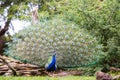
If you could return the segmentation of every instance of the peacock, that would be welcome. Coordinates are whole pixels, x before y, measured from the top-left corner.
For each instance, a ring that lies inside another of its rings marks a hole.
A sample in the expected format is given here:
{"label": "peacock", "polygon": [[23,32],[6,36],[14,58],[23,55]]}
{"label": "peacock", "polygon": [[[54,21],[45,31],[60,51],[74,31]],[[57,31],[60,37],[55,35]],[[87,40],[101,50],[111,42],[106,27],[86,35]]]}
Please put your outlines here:
{"label": "peacock", "polygon": [[48,59],[48,63],[46,63],[45,68],[47,71],[55,71],[57,69],[56,62],[56,54],[55,53]]}
{"label": "peacock", "polygon": [[[55,64],[57,63],[57,68],[70,67],[87,65],[94,62],[98,60],[100,56],[99,55],[103,54],[102,50],[103,48],[101,44],[99,46],[97,39],[89,34],[88,33],[87,31],[79,28],[79,26],[73,23],[67,21],[67,22],[62,19],[59,19],[59,17],[56,17],[51,20],[44,21],[44,20],[37,25],[32,25],[20,31],[18,34],[14,35],[13,40],[12,42],[7,43],[8,47],[8,48],[4,54],[10,57],[12,57],[18,60],[32,64],[35,64],[40,66],[41,67],[45,66],[45,63],[46,65],[46,69],[49,70],[53,70],[53,72],[56,68]],[[51,61],[48,64],[47,60],[48,62],[48,57],[49,55],[53,56],[53,60],[52,57],[51,56]],[[57,56],[53,55],[54,51],[55,51]],[[57,61],[53,61],[56,59],[57,59]],[[51,67],[52,65],[52,69]]]}

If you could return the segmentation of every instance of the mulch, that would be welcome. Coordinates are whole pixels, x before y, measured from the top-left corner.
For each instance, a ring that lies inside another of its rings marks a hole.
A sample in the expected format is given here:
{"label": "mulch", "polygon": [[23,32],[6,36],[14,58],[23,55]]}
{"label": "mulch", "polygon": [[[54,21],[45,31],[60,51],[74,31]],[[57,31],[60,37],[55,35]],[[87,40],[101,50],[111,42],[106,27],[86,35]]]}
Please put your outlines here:
{"label": "mulch", "polygon": [[[58,76],[62,76],[75,75],[81,75],[82,73],[82,72],[77,70],[75,71],[71,70],[73,71],[69,71],[60,69],[53,72],[47,72],[44,67],[40,67],[36,65],[28,64],[29,63],[26,64],[17,60],[11,58],[5,57],[7,56],[2,56],[11,67],[14,68],[17,73],[18,76],[47,76],[45,75],[54,77]],[[13,74],[12,70],[7,66],[9,65],[7,65],[3,62],[4,61],[0,59],[0,75],[5,76],[12,76]]]}

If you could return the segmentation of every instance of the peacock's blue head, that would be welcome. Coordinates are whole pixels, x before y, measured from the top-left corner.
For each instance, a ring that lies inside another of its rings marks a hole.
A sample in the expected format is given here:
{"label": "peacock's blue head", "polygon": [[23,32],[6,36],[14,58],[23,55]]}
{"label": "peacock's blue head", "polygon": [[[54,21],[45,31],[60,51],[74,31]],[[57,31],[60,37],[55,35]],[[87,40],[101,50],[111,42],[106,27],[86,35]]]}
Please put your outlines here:
{"label": "peacock's blue head", "polygon": [[56,51],[53,51],[53,57],[56,57]]}
{"label": "peacock's blue head", "polygon": [[53,54],[53,57],[56,57],[56,54]]}

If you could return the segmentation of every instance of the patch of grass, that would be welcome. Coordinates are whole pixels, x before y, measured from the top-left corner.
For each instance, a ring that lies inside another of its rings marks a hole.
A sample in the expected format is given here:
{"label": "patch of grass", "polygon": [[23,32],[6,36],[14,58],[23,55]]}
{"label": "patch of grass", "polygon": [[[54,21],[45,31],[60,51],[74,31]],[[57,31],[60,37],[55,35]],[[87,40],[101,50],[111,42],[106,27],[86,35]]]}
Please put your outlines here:
{"label": "patch of grass", "polygon": [[1,76],[0,79],[1,80],[95,80],[95,77],[85,76],[73,76],[59,77],[52,77],[44,76],[46,77],[41,76],[31,77],[5,77]]}

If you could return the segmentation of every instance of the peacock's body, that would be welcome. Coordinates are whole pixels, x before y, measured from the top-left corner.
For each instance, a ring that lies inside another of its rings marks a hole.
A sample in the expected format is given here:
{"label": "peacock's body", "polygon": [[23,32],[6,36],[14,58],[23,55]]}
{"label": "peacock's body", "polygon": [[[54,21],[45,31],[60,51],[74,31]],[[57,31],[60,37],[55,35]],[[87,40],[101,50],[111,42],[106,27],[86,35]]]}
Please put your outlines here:
{"label": "peacock's body", "polygon": [[56,60],[56,54],[54,54],[53,53],[52,58],[51,57],[49,61],[48,59],[48,63],[45,65],[45,69],[48,71],[55,71],[57,69]]}
{"label": "peacock's body", "polygon": [[[49,21],[45,21],[39,24],[40,25],[33,26],[33,25],[25,29],[20,31],[15,37],[14,35],[13,41],[12,43],[8,43],[8,45],[9,49],[5,52],[8,56],[13,57],[20,60],[30,62],[28,63],[36,64],[40,66],[44,66],[46,63],[48,59],[48,56],[53,54],[52,51],[56,51],[57,57],[56,55],[57,61],[57,66],[75,66],[84,64],[88,64],[93,62],[96,61],[99,56],[102,52],[102,46],[98,44],[97,39],[92,36],[85,31],[86,30],[81,29],[76,25],[74,23],[64,22],[63,20],[56,18],[52,19],[54,20]],[[57,67],[53,66],[51,66],[55,69]],[[53,61],[54,65],[55,63],[53,59]],[[53,65],[52,63],[49,65]],[[52,58],[54,59],[56,58]]]}

